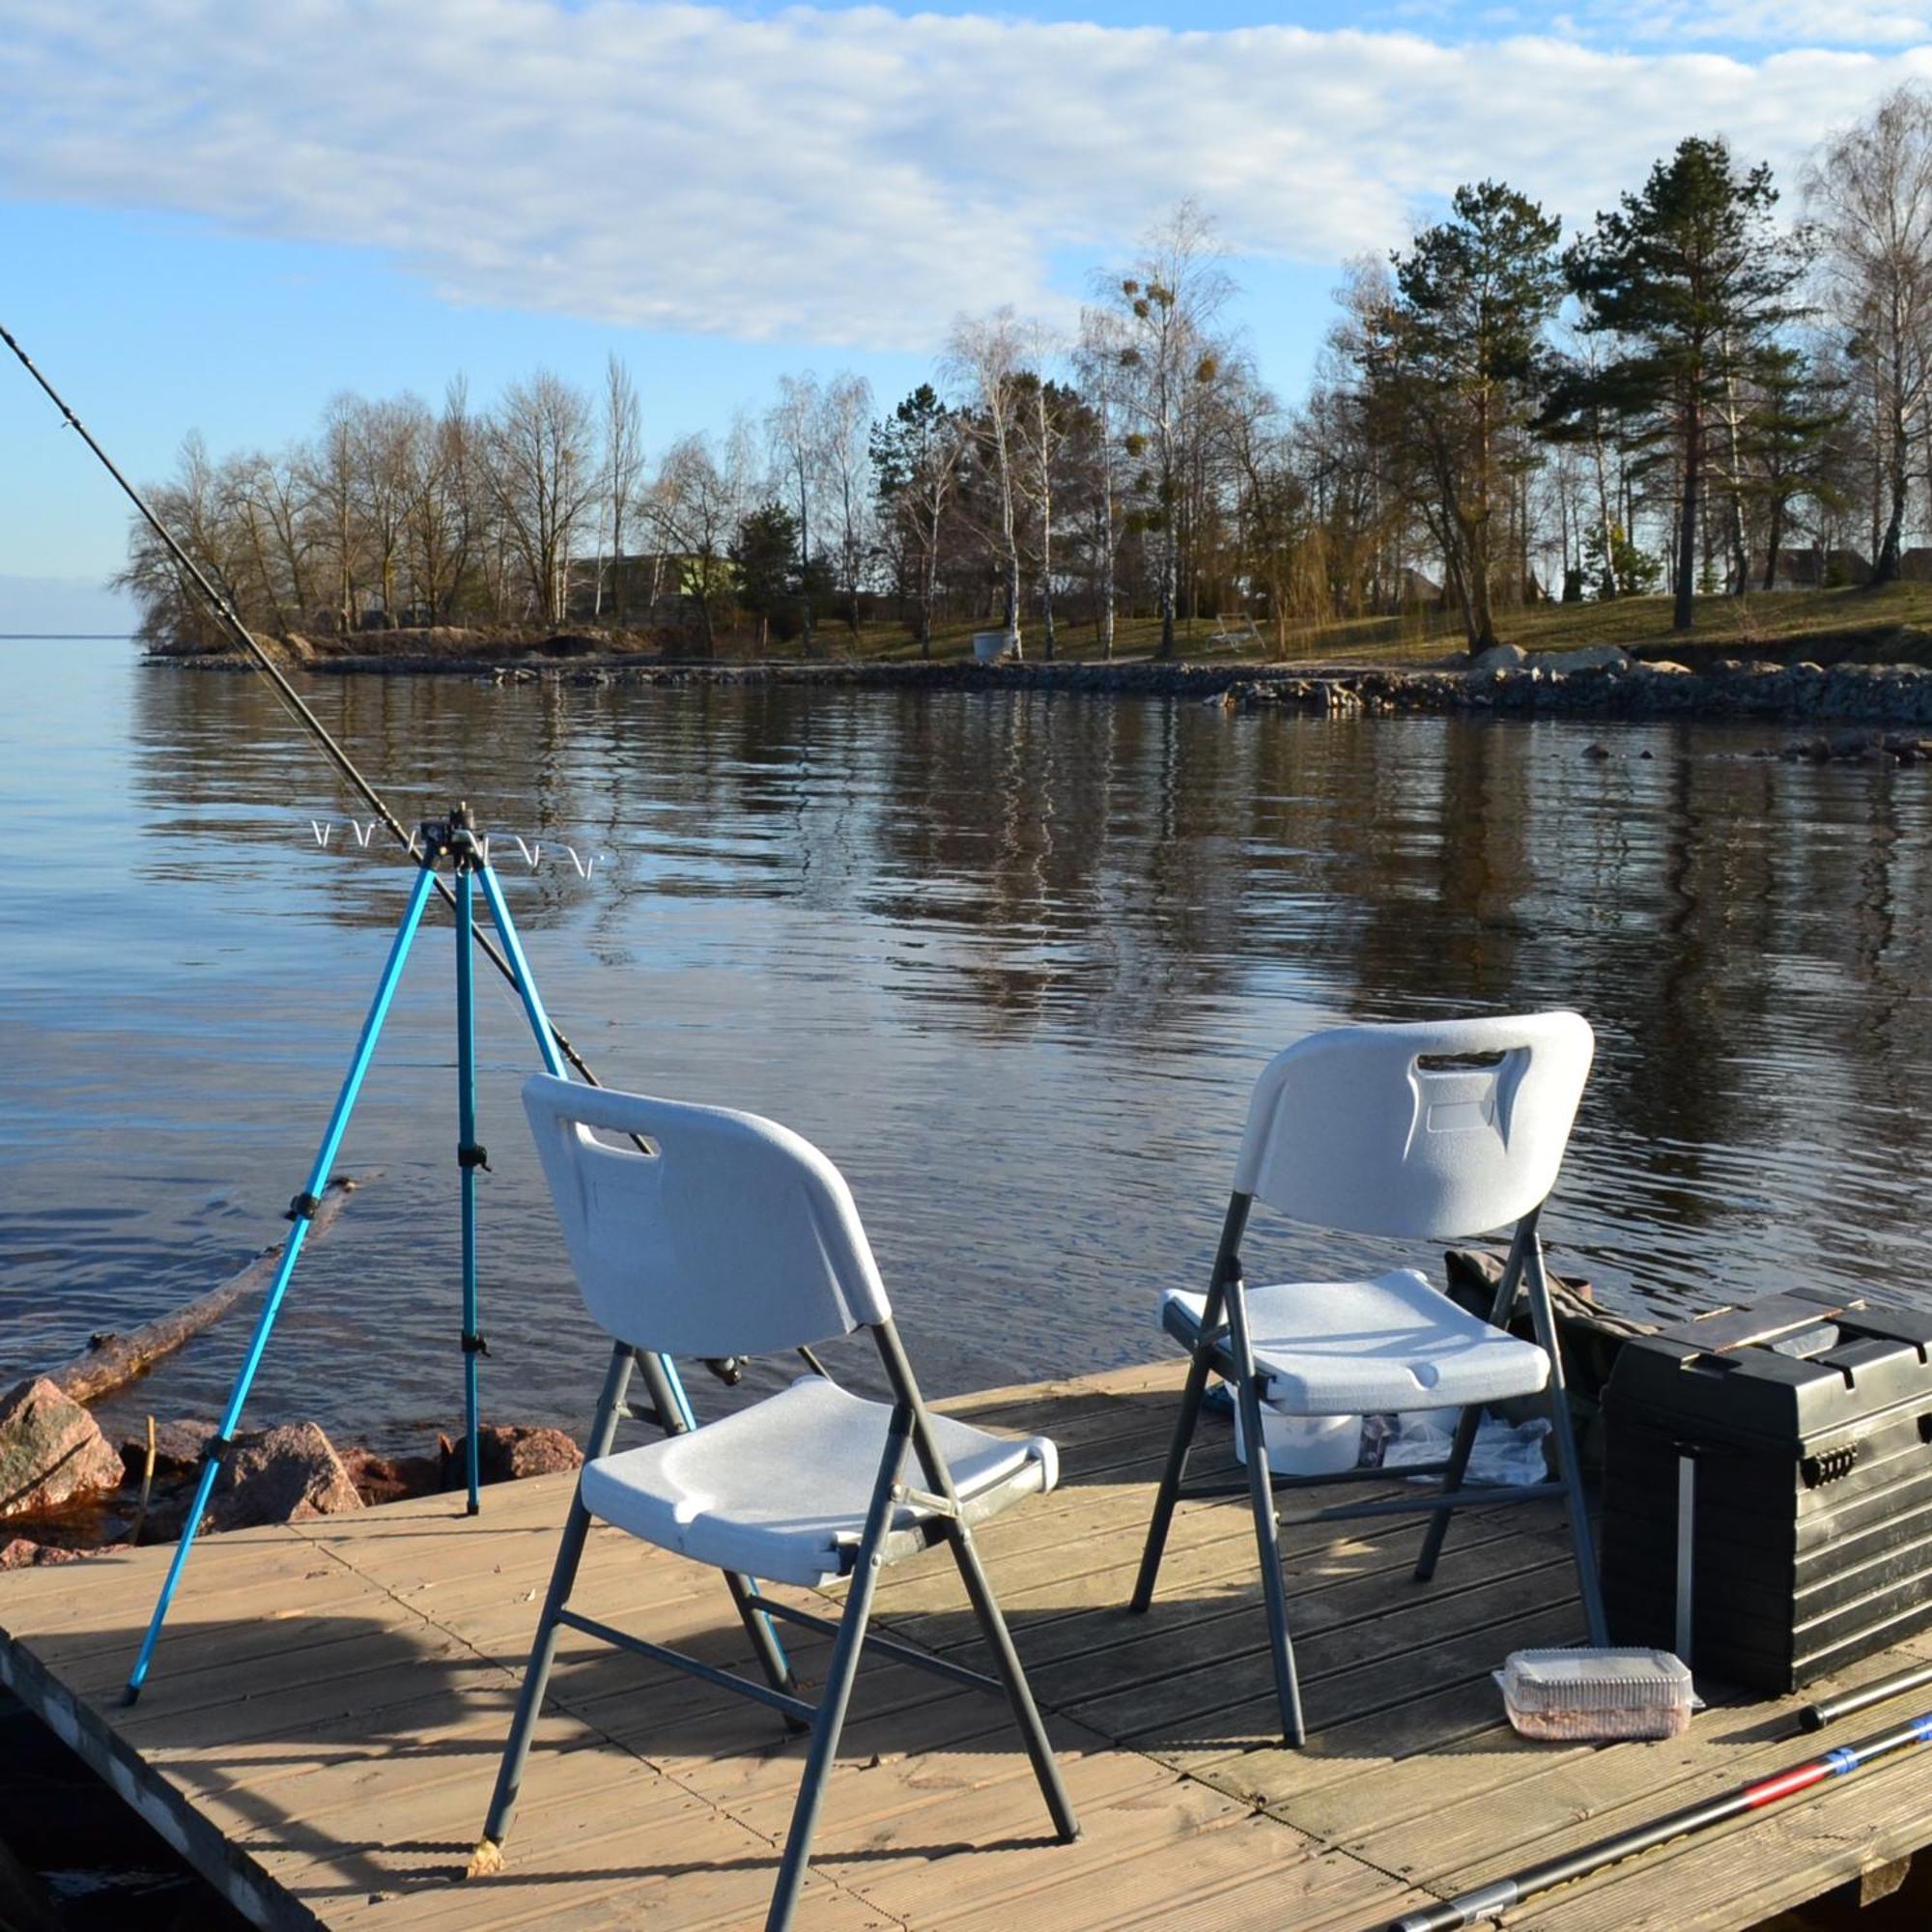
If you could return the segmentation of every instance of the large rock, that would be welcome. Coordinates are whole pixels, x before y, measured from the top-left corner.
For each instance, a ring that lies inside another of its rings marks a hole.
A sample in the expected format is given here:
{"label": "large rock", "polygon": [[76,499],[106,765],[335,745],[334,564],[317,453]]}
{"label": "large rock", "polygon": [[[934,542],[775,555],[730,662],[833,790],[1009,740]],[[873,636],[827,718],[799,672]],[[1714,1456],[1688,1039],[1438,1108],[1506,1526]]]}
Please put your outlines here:
{"label": "large rock", "polygon": [[[567,1434],[554,1428],[483,1424],[478,1431],[478,1479],[485,1484],[573,1470],[582,1465],[582,1451]],[[464,1486],[468,1472],[464,1442],[441,1435],[438,1440],[443,1467],[443,1488],[452,1489]]]}
{"label": "large rock", "polygon": [[1606,644],[1565,650],[1543,651],[1531,654],[1528,661],[1532,667],[1548,672],[1561,673],[1591,670],[1621,670],[1629,668],[1632,659],[1618,646]]}
{"label": "large rock", "polygon": [[242,1435],[215,1484],[205,1521],[209,1527],[223,1530],[297,1520],[359,1509],[363,1503],[351,1478],[323,1430],[313,1422],[280,1427]]}
{"label": "large rock", "polygon": [[76,1563],[99,1554],[123,1552],[132,1547],[122,1542],[88,1548],[78,1548],[41,1544],[21,1536],[0,1540],[0,1572],[29,1567],[43,1567]]}
{"label": "large rock", "polygon": [[87,1411],[44,1378],[23,1380],[0,1399],[0,1519],[43,1513],[81,1495],[115,1489],[123,1479],[123,1463]]}
{"label": "large rock", "polygon": [[1527,661],[1528,653],[1519,644],[1504,642],[1488,648],[1470,660],[1465,668],[1470,671],[1484,673],[1521,668]]}

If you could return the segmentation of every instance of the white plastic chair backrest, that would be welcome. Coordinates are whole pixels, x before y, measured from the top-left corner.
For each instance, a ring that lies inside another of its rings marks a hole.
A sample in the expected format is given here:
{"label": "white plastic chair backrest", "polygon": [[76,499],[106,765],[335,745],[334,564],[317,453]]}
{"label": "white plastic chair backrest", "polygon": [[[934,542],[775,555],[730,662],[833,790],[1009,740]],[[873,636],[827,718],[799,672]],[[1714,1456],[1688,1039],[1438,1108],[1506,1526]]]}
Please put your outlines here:
{"label": "white plastic chair backrest", "polygon": [[[823,1341],[888,1318],[891,1307],[844,1178],[822,1152],[792,1131],[756,1116],[594,1088],[540,1074],[527,1079],[522,1092],[581,1293],[592,1319],[617,1339],[657,1352],[702,1357],[769,1352]],[[641,1136],[653,1151],[642,1152],[622,1136]],[[592,1129],[621,1138],[618,1146],[596,1138]]]}
{"label": "white plastic chair backrest", "polygon": [[1592,1059],[1594,1038],[1587,1021],[1574,1012],[1339,1028],[1310,1036],[1274,1057],[1256,1082],[1234,1185],[1294,1219],[1332,1229],[1395,1238],[1465,1237],[1504,1228],[1545,1201],[1554,1183]]}

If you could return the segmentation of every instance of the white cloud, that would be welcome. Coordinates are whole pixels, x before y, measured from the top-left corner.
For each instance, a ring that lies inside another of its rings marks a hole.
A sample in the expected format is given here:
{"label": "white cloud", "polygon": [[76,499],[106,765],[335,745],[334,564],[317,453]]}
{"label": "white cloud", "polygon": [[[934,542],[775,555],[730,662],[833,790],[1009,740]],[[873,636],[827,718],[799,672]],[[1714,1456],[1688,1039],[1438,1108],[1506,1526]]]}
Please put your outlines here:
{"label": "white cloud", "polygon": [[1903,45],[1932,37],[1932,16],[1923,9],[1904,9],[1891,0],[1719,0],[1692,5],[1690,0],[1613,0],[1585,9],[1582,17],[1628,43],[1690,39],[1758,45],[1821,46]]}
{"label": "white cloud", "polygon": [[375,247],[455,300],[561,311],[621,325],[926,349],[958,309],[1047,303],[1055,260],[1112,256],[1182,193],[1200,197],[1240,251],[1327,261],[1396,242],[1414,208],[1463,180],[1494,174],[1522,185],[1572,219],[1587,218],[1688,131],[1725,131],[1746,155],[1786,164],[1889,83],[1932,71],[1932,49],[1779,52],[1752,62],[1710,52],[1621,53],[1548,36],[1451,46],[1415,34],[1265,28],[1197,33],[805,8],[753,20],[715,6],[524,0],[121,0],[112,8],[75,8],[70,0],[0,0],[0,191],[14,197],[188,212],[241,233]]}

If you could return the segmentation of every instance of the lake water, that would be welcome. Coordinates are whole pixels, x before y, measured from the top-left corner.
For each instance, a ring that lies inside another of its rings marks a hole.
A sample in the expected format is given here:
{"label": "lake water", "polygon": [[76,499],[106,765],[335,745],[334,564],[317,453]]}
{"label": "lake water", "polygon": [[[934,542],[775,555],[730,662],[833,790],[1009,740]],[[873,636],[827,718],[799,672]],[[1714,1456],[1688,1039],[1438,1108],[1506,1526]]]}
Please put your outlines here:
{"label": "lake water", "polygon": [[[1752,755],[1775,736],[1672,725],[1615,727],[1608,760],[1584,755],[1607,725],[1425,719],[1331,722],[1156,701],[1046,696],[485,686],[457,680],[322,679],[311,699],[411,820],[467,796],[487,828],[608,855],[589,878],[495,847],[534,971],[554,1012],[608,1083],[770,1113],[820,1144],[849,1176],[923,1378],[935,1392],[1122,1364],[1165,1350],[1151,1316],[1160,1287],[1205,1277],[1253,1072],[1274,1048],[1334,1021],[1575,1005],[1597,1026],[1599,1057],[1548,1226],[1560,1270],[1588,1275],[1611,1304],[1683,1310],[1801,1284],[1932,1293],[1926,1214],[1931,779],[1918,770],[1792,765]],[[212,1285],[270,1238],[306,1171],[401,908],[408,874],[380,844],[316,843],[310,818],[347,815],[329,772],[257,679],[147,668],[128,643],[9,643],[0,661],[0,1377],[63,1358],[96,1329],[128,1327]],[[384,1172],[303,1262],[249,1411],[406,1449],[459,1414],[452,943],[440,908],[418,947],[340,1165]],[[515,1093],[535,1056],[506,991],[479,973],[487,1412],[582,1427],[604,1353],[576,1303]],[[216,1409],[246,1339],[233,1317],[107,1407],[110,1423]],[[1369,1250],[1283,1234],[1251,1243],[1251,1268],[1349,1266]]]}

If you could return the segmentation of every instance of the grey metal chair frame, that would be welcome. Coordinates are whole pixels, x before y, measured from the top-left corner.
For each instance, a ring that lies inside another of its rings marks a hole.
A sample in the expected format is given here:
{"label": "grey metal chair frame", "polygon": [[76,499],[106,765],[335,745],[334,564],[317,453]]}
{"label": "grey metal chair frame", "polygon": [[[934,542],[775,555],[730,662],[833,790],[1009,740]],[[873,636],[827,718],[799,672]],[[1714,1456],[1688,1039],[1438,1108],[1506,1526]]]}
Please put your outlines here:
{"label": "grey metal chair frame", "polygon": [[[1236,1190],[1229,1204],[1173,1437],[1154,1503],[1130,1608],[1144,1614],[1151,1604],[1177,1502],[1246,1493],[1253,1515],[1283,1740],[1292,1748],[1305,1745],[1306,1732],[1286,1600],[1274,1492],[1385,1479],[1378,1469],[1357,1469],[1325,1476],[1277,1475],[1266,1463],[1262,1409],[1264,1379],[1254,1357],[1239,1250],[1255,1197]],[[1454,1510],[1564,1498],[1590,1641],[1605,1644],[1608,1632],[1539,1233],[1540,1205],[1518,1221],[1489,1318],[1494,1327],[1504,1326],[1525,1288],[1535,1338],[1551,1362],[1547,1390],[1559,1480],[1511,1488],[1464,1489],[1463,1485],[1481,1417],[1480,1404],[1462,1409],[1448,1457],[1437,1463],[1404,1466],[1405,1476],[1441,1475],[1440,1492],[1335,1505],[1310,1514],[1311,1521],[1406,1514],[1433,1515],[1413,1577],[1427,1583],[1435,1572]],[[1219,1373],[1235,1391],[1248,1451],[1246,1479],[1209,1481],[1182,1489],[1209,1373]]]}
{"label": "grey metal chair frame", "polygon": [[[554,1662],[559,1629],[568,1628],[768,1706],[812,1739],[767,1918],[767,1932],[789,1927],[808,1866],[821,1802],[846,1715],[862,1650],[867,1643],[890,1658],[977,1690],[1007,1697],[1060,1842],[1073,1842],[1080,1829],[1014,1645],[983,1569],[968,1520],[894,1321],[869,1324],[895,1402],[876,1480],[849,1570],[850,1584],[843,1613],[836,1622],[775,1601],[752,1579],[724,1573],[768,1683],[761,1684],[610,1627],[567,1607],[592,1520],[579,1490],[573,1496],[486,1822],[483,1844],[499,1850],[512,1824],[533,1732]],[[905,1502],[926,1511],[915,1528],[924,1548],[945,1541],[952,1554],[999,1675],[990,1677],[867,1628],[895,1508]],[[622,1420],[652,1420],[674,1435],[686,1429],[656,1356],[620,1341],[613,1350],[586,1448],[586,1463],[609,1454]],[[806,1701],[768,1624],[774,1616],[836,1639],[818,1703]],[[639,1411],[627,1401],[633,1368],[642,1371],[654,1412]],[[903,1481],[908,1452],[917,1459],[923,1488]]]}

